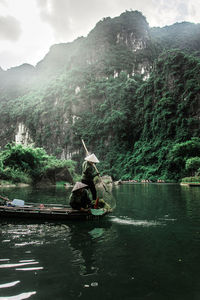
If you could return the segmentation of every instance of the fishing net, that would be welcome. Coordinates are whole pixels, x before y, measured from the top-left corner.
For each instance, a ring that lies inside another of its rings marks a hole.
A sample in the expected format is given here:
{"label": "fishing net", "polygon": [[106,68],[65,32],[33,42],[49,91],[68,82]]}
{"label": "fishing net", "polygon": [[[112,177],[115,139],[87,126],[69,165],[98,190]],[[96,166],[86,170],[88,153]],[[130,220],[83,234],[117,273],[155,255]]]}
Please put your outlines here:
{"label": "fishing net", "polygon": [[108,176],[102,176],[104,177],[99,177],[95,178],[95,185],[97,192],[97,197],[99,197],[99,207],[109,208],[108,207],[108,206],[112,209],[114,209],[116,206],[116,202],[115,197],[114,197],[112,192],[113,186],[112,179]]}

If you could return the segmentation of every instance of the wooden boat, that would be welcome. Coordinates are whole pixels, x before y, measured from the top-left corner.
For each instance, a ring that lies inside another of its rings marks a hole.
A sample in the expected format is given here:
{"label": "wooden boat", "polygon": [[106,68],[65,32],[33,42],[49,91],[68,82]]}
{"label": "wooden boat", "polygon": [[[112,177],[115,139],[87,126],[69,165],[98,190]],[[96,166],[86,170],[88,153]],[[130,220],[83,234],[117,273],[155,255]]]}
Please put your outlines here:
{"label": "wooden boat", "polygon": [[110,210],[98,209],[91,209],[87,211],[83,211],[75,210],[69,208],[53,207],[36,207],[22,206],[24,207],[16,206],[14,207],[10,206],[2,205],[4,206],[0,206],[0,218],[8,217],[9,218],[21,218],[49,220],[88,220],[99,219],[104,216],[111,212]]}
{"label": "wooden boat", "polygon": [[71,208],[64,205],[50,204],[43,204],[25,203],[23,200],[15,199],[13,201],[0,206],[0,218],[9,218],[14,219],[12,218],[30,219],[51,220],[58,220],[62,221],[69,220],[97,220],[103,217],[111,212],[111,209],[104,208],[98,209],[91,209],[83,211],[71,209]]}

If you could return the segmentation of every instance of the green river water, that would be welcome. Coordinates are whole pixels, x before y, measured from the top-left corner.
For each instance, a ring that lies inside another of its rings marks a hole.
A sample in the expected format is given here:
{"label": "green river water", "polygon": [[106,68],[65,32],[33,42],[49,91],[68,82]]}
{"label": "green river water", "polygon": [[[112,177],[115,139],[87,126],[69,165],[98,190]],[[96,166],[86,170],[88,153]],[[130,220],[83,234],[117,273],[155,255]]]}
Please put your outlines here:
{"label": "green river water", "polygon": [[[189,188],[174,184],[129,184],[113,187],[113,194],[116,200],[116,207],[112,214],[98,221],[80,221],[60,223],[51,222],[41,223],[4,220],[0,220],[0,299],[37,299],[53,299],[57,300],[62,299],[129,300],[174,300],[200,300],[200,187]],[[65,203],[70,190],[59,188],[38,189],[24,188],[1,188],[0,195],[8,196],[11,200],[15,198],[31,202],[54,203]]]}

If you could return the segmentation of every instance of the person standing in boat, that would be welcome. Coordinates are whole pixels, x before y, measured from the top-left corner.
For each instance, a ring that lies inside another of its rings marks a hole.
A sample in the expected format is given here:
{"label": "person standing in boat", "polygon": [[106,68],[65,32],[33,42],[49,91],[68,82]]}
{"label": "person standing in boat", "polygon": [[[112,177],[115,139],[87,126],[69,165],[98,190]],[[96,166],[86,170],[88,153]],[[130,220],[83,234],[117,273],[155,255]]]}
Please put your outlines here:
{"label": "person standing in boat", "polygon": [[99,175],[99,174],[95,169],[94,165],[95,163],[99,163],[99,161],[95,155],[96,154],[92,154],[85,157],[85,160],[82,165],[82,177],[81,182],[87,185],[90,190],[92,194],[92,199],[95,200],[96,200],[97,196],[97,193],[95,185],[93,179],[94,181],[94,177]]}
{"label": "person standing in boat", "polygon": [[76,182],[76,184],[74,186],[70,195],[70,205],[73,209],[85,211],[83,210],[90,208],[92,205],[88,192],[86,189],[87,185],[81,182]]}

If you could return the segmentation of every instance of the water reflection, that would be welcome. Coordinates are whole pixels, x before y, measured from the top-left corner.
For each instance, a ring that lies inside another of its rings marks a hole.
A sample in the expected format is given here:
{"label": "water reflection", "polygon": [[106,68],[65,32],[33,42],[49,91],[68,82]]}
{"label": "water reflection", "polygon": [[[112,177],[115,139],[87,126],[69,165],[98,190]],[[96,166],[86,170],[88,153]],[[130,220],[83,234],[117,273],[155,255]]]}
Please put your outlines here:
{"label": "water reflection", "polygon": [[[2,246],[0,251],[0,296],[3,295],[2,299],[25,299],[31,297],[37,292],[37,299],[45,299],[52,296],[50,291],[49,297],[47,290],[48,282],[55,278],[51,285],[57,292],[57,286],[64,281],[60,278],[65,277],[68,283],[70,276],[75,279],[78,276],[84,277],[93,276],[98,274],[99,268],[97,261],[98,244],[110,237],[106,236],[112,224],[111,222],[90,222],[46,223],[35,224],[35,222],[18,220],[17,222],[4,221],[1,228],[0,242]],[[41,280],[45,278],[44,290],[45,296],[38,288],[37,280]],[[74,289],[71,293],[72,297],[78,296]],[[81,288],[84,288],[86,282],[84,281]],[[56,295],[53,295],[54,299],[56,299]]]}
{"label": "water reflection", "polygon": [[[96,248],[98,247],[98,243],[105,238],[106,229],[107,231],[111,226],[111,222],[104,222],[103,227],[94,227],[94,225],[87,226],[86,224],[82,225],[81,227],[76,225],[71,226],[70,229],[71,236],[69,240],[69,244],[73,254],[73,258],[72,262],[74,265],[79,267],[79,275],[86,276],[98,273],[98,267],[96,263]],[[101,224],[97,224],[97,226],[99,225]]]}
{"label": "water reflection", "polygon": [[182,186],[181,189],[181,199],[185,199],[184,200],[186,204],[186,211],[187,215],[191,220],[199,222],[200,210],[200,200],[199,202],[200,196],[200,189],[197,185],[197,187],[192,187]]}
{"label": "water reflection", "polygon": [[0,288],[6,288],[14,286],[19,283],[20,283],[19,279],[18,281],[11,282],[3,284],[0,284]]}
{"label": "water reflection", "polygon": [[179,185],[149,184],[145,184],[141,185],[137,184],[133,184],[128,186],[123,186],[116,192],[117,204],[115,212],[115,215],[124,215],[132,219],[141,220],[145,220],[150,221],[154,220],[158,221],[167,217],[169,219],[185,218],[186,214],[186,202],[182,195],[181,189]]}
{"label": "water reflection", "polygon": [[36,249],[51,244],[50,240],[56,238],[59,234],[58,228],[62,233],[63,229],[59,226],[53,226],[53,224],[38,224],[19,221],[4,221],[1,225],[1,229],[0,241],[1,245],[0,256],[0,295],[0,299],[26,299],[31,297],[36,294],[36,287],[33,279],[46,269],[47,269],[47,265],[43,261],[43,259]]}
{"label": "water reflection", "polygon": [[29,265],[38,264],[38,262],[37,262],[31,261],[33,262],[22,263],[8,264],[9,263],[4,264],[0,264],[0,268],[13,268]]}
{"label": "water reflection", "polygon": [[71,189],[65,189],[64,187],[60,186],[56,187],[56,186],[51,187],[47,186],[48,187],[38,188],[29,187],[21,188],[1,188],[0,193],[3,196],[5,196],[12,200],[15,199],[21,199],[25,201],[25,202],[42,203],[53,203],[66,204],[67,202],[68,197],[70,193]]}
{"label": "water reflection", "polygon": [[[64,299],[75,300],[79,298],[85,300],[94,296],[96,300],[146,299],[157,300],[179,299],[183,300],[194,299],[199,299],[200,294],[199,283],[199,255],[200,235],[199,231],[200,219],[200,189],[186,189],[177,185],[151,184],[139,185],[120,186],[113,189],[113,193],[117,200],[116,208],[111,216],[96,222],[39,223],[28,221],[1,221],[0,236],[0,299],[25,299],[25,297],[33,299]],[[64,201],[66,197],[66,191],[59,190],[57,196],[55,190],[51,192],[46,190],[37,191],[34,201],[45,202],[46,196],[49,202]],[[9,198],[29,199],[30,194],[25,197],[10,190]]]}
{"label": "water reflection", "polygon": [[37,293],[34,291],[32,292],[22,293],[14,296],[2,297],[0,297],[0,299],[5,300],[19,300],[26,299],[30,297],[35,294]]}

